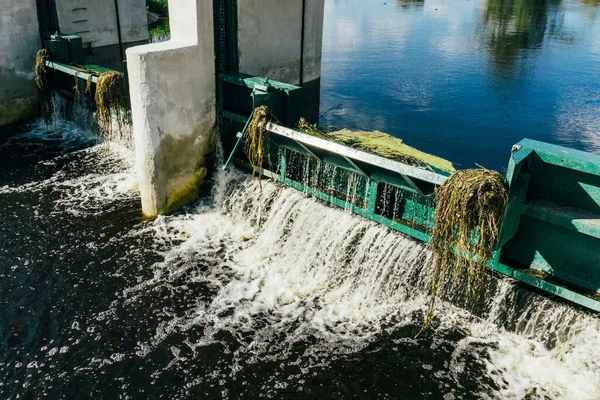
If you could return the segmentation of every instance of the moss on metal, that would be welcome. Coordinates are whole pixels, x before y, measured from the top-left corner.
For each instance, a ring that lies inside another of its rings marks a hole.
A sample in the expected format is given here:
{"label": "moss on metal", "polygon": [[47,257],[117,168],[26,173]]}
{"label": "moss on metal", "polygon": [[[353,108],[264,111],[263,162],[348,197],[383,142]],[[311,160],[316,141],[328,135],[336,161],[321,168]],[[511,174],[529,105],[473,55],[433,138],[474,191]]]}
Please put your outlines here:
{"label": "moss on metal", "polygon": [[388,134],[377,131],[370,132],[360,131],[353,131],[346,129],[328,132],[319,129],[316,124],[310,124],[302,118],[297,126],[302,132],[354,148],[413,166],[450,173],[456,171],[450,161],[420,151],[403,143],[403,141]]}
{"label": "moss on metal", "polygon": [[113,124],[117,125],[117,130],[120,131],[123,125],[129,122],[126,117],[128,113],[126,91],[126,86],[124,77],[120,72],[111,71],[102,73],[99,77],[96,85],[95,98],[97,110],[97,118],[100,132],[109,142],[113,135],[114,128]]}
{"label": "moss on metal", "polygon": [[497,172],[484,169],[458,170],[441,186],[436,191],[435,225],[432,232],[429,246],[436,256],[435,267],[428,310],[422,329],[426,329],[433,317],[436,298],[443,293],[447,281],[459,276],[465,277],[466,283],[464,287],[465,294],[475,300],[479,295],[485,278],[486,264],[492,257],[508,200],[507,181]]}
{"label": "moss on metal", "polygon": [[46,61],[51,57],[47,49],[41,49],[36,53],[35,68],[35,83],[38,89],[38,94],[42,117],[46,124],[50,124],[53,114],[52,92],[48,80],[48,75],[46,67]]}

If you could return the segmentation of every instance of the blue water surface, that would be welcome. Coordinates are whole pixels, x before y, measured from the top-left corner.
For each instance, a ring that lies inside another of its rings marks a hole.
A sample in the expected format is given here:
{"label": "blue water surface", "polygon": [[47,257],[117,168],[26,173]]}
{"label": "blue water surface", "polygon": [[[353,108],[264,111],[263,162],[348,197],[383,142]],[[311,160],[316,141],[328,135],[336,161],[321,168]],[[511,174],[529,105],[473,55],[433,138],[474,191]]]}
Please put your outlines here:
{"label": "blue water surface", "polygon": [[326,0],[322,73],[321,124],[339,128],[383,131],[403,139],[405,143],[453,161],[457,168],[470,168],[478,165],[502,171],[506,169],[511,146],[525,137],[600,154],[600,0],[424,0]]}

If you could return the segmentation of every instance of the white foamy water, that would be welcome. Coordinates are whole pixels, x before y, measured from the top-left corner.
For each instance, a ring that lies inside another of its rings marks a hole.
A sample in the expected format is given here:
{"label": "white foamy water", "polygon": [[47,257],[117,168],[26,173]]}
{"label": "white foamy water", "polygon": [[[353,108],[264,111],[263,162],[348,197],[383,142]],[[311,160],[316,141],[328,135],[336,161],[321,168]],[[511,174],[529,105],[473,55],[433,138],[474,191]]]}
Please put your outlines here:
{"label": "white foamy water", "polygon": [[[75,215],[95,214],[106,212],[107,204],[139,197],[138,179],[134,173],[131,126],[127,125],[115,126],[113,135],[110,142],[105,141],[89,127],[95,127],[94,117],[82,103],[76,103],[70,107],[62,97],[54,95],[53,100],[54,119],[47,125],[41,120],[31,123],[21,132],[8,138],[0,147],[18,149],[26,153],[41,154],[49,153],[56,156],[40,162],[35,174],[25,184],[0,186],[0,194],[9,193],[35,192],[47,197],[54,203],[56,213],[69,213]],[[44,177],[43,168],[53,171],[50,176]],[[65,116],[70,113],[72,118],[68,121]]]}
{"label": "white foamy water", "polygon": [[[106,323],[120,324],[123,309],[149,309],[151,338],[138,341],[134,354],[118,350],[105,357],[96,355],[77,368],[77,372],[101,369],[136,357],[144,360],[167,345],[170,361],[165,370],[181,368],[182,375],[190,360],[202,360],[208,347],[220,346],[228,361],[207,372],[208,377],[190,377],[181,393],[185,394],[206,380],[220,382],[235,378],[237,373],[250,365],[273,362],[299,367],[300,375],[291,377],[274,374],[264,395],[273,397],[293,379],[301,383],[317,369],[327,368],[338,356],[362,353],[381,338],[402,330],[409,334],[393,342],[419,344],[416,338],[426,308],[434,258],[425,246],[394,231],[345,211],[327,206],[295,190],[264,180],[261,191],[258,181],[234,170],[230,173],[219,172],[212,195],[178,214],[133,227],[126,239],[151,236],[155,250],[161,253],[163,260],[156,264],[134,266],[146,275],[122,290],[108,308],[93,319],[71,324],[76,334],[97,337]],[[459,387],[467,380],[475,380],[480,391],[472,397],[506,399],[599,399],[600,387],[600,319],[567,305],[514,286],[511,280],[498,278],[487,293],[488,308],[480,318],[447,302],[440,301],[435,322],[427,335],[432,336],[431,351],[447,343],[446,336],[454,332],[459,337],[452,345],[450,361],[436,366],[424,365],[424,369],[447,385]],[[70,161],[46,178],[18,186],[0,188],[0,194],[35,193],[54,203],[54,212],[80,217],[102,214],[124,200],[138,200],[137,185],[129,150],[97,144],[89,148],[69,152],[44,162],[51,166]],[[53,133],[34,125],[31,131],[10,140],[19,145],[51,140],[79,143],[87,134],[67,125]],[[52,358],[78,351],[76,346],[50,346],[46,352]],[[471,364],[478,365],[479,376],[468,375]],[[454,398],[452,387],[447,388],[447,398]],[[159,383],[160,370],[151,375]]]}
{"label": "white foamy water", "polygon": [[[189,282],[204,282],[215,294],[209,299],[188,300],[189,308],[160,324],[152,341],[139,346],[141,355],[160,345],[172,335],[202,327],[204,333],[201,338],[185,343],[195,353],[205,346],[220,342],[219,335],[226,331],[235,336],[244,335],[243,346],[234,350],[236,361],[227,369],[234,374],[240,363],[287,359],[293,347],[301,343],[307,347],[302,362],[305,371],[323,363],[321,354],[346,354],[362,350],[382,334],[410,325],[420,325],[426,305],[432,267],[432,256],[425,246],[386,228],[338,209],[331,208],[294,190],[263,181],[262,198],[257,180],[238,178],[221,209],[202,205],[184,215],[158,219],[154,227],[158,235],[185,241],[168,252],[165,261],[154,266],[154,278],[124,291],[125,301],[132,304],[159,287],[176,286],[183,275]],[[481,319],[442,301],[438,309],[434,335],[453,329],[464,331],[467,336],[458,343],[447,370],[431,372],[460,381],[467,359],[474,357],[487,373],[479,383],[485,390],[477,397],[512,399],[597,399],[600,392],[600,366],[598,357],[600,342],[600,324],[597,318],[534,294],[527,294],[535,299],[522,308],[513,309],[517,291],[508,279],[502,279],[491,299],[491,310]],[[198,260],[209,269],[197,268]]]}

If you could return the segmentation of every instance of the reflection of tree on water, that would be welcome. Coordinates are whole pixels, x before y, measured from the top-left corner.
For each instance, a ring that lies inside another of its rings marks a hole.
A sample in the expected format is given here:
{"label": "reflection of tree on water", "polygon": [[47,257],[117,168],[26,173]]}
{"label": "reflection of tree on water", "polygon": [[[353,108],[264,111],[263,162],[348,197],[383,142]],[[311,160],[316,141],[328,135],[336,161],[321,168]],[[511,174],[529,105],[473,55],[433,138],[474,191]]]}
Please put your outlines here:
{"label": "reflection of tree on water", "polygon": [[396,0],[396,2],[399,7],[406,8],[420,8],[424,6],[424,4],[425,0]]}
{"label": "reflection of tree on water", "polygon": [[533,52],[541,48],[547,31],[561,30],[563,14],[558,10],[561,6],[561,0],[487,0],[484,5],[483,22],[479,29],[479,34],[491,56],[498,73],[504,77],[509,77],[518,65],[520,60],[524,60]]}
{"label": "reflection of tree on water", "polygon": [[589,12],[588,13],[588,18],[592,21],[596,19],[597,13],[597,7],[600,6],[600,0],[580,0],[580,4],[581,4],[590,8]]}

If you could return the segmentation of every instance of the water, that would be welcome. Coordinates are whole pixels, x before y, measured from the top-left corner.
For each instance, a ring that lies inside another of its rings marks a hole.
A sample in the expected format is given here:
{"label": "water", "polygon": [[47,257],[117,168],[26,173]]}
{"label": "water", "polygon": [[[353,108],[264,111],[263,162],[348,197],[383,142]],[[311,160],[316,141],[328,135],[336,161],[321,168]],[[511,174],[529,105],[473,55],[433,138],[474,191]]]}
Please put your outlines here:
{"label": "water", "polygon": [[424,246],[386,228],[339,209],[331,208],[294,190],[265,181],[260,189],[257,181],[237,171],[217,176],[212,193],[180,214],[143,221],[131,151],[112,143],[110,148],[76,125],[60,120],[48,129],[38,122],[0,134],[0,242],[0,398],[274,398],[597,399],[600,392],[600,319],[499,277],[489,279],[483,301],[467,312],[464,298],[441,303],[431,330],[415,338],[423,320],[432,268],[432,256]]}
{"label": "water", "polygon": [[327,0],[325,4],[325,17],[322,77],[322,124],[355,129],[383,131],[404,139],[407,144],[448,159],[461,168],[471,168],[477,164],[502,171],[507,167],[511,146],[525,137],[593,152],[600,153],[600,2],[593,0],[345,0]]}
{"label": "water", "polygon": [[[499,276],[489,276],[481,302],[470,304],[458,295],[440,302],[432,328],[417,337],[427,305],[433,258],[425,246],[386,228],[268,181],[261,184],[236,170],[216,176],[213,192],[179,214],[150,221],[142,219],[136,175],[128,142],[104,144],[84,127],[93,125],[84,109],[72,113],[79,124],[63,121],[64,105],[59,105],[53,126],[34,123],[0,132],[0,398],[241,398],[566,399],[600,399],[600,318]],[[357,129],[377,129],[398,135],[416,147],[448,158],[467,168],[475,163],[503,169],[510,145],[525,136],[598,152],[598,20],[596,3],[559,2],[391,1],[326,1],[326,28],[323,71],[323,111],[342,103],[322,118],[326,124]],[[361,186],[356,180],[346,195],[353,197]],[[391,193],[385,201],[398,201]]]}

